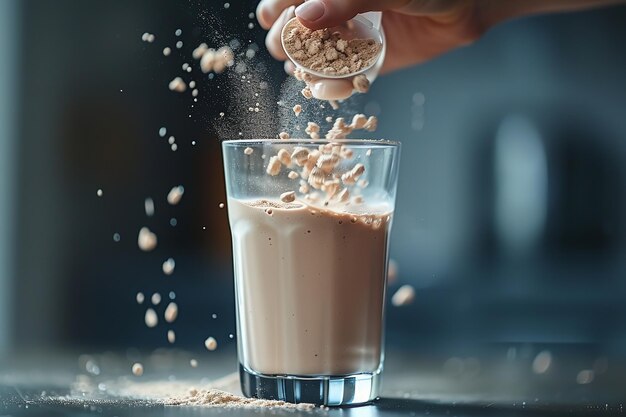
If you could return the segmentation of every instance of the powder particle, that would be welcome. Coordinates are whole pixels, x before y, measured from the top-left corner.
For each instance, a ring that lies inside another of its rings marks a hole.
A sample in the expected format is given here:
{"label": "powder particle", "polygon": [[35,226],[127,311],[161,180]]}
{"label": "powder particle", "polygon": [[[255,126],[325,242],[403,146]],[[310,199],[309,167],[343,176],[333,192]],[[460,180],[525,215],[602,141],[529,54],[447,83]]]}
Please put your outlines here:
{"label": "powder particle", "polygon": [[200,66],[203,73],[207,73],[212,71],[216,73],[222,73],[225,69],[234,65],[234,54],[231,48],[227,46],[223,46],[216,51],[210,47],[203,52],[200,62]]}
{"label": "powder particle", "polygon": [[278,175],[281,169],[281,163],[278,157],[276,156],[272,156],[269,161],[266,171],[269,175],[274,176]]}
{"label": "powder particle", "polygon": [[362,114],[355,114],[353,118],[351,125],[352,128],[356,130],[357,129],[363,129],[368,120],[366,116]]}
{"label": "powder particle", "polygon": [[170,275],[174,272],[175,266],[175,260],[172,258],[168,258],[167,260],[163,262],[162,267],[163,274]]}
{"label": "powder particle", "polygon": [[196,368],[198,365],[198,361],[195,359],[191,359],[190,362],[191,367]]}
{"label": "powder particle", "polygon": [[300,115],[302,111],[302,106],[298,104],[296,104],[293,108],[294,113],[296,116],[296,117]]}
{"label": "powder particle", "polygon": [[330,75],[346,75],[364,70],[374,64],[383,46],[373,39],[360,39],[346,40],[341,38],[339,32],[331,32],[327,29],[312,31],[301,24],[298,20],[294,19],[287,24],[283,32],[283,43],[286,50],[294,61],[305,68]]}
{"label": "powder particle", "polygon": [[366,93],[369,91],[370,83],[366,76],[362,74],[360,74],[353,78],[353,86],[356,91],[360,93]]}
{"label": "powder particle", "polygon": [[280,149],[277,154],[277,156],[280,161],[283,165],[287,166],[291,165],[291,157],[289,152],[285,149]]}
{"label": "powder particle", "polygon": [[397,307],[411,304],[414,300],[415,296],[415,291],[412,286],[407,284],[400,287],[392,297],[392,304]]}
{"label": "powder particle", "polygon": [[132,366],[132,373],[136,376],[142,376],[144,371],[143,366],[141,363],[134,363]]}
{"label": "powder particle", "polygon": [[286,132],[280,132],[279,134],[279,138],[285,140],[286,140],[290,139],[290,135]]}
{"label": "powder particle", "polygon": [[161,300],[161,295],[158,293],[154,293],[151,298],[151,301],[153,305],[157,305],[160,304]]}
{"label": "powder particle", "polygon": [[138,304],[142,304],[144,302],[145,298],[144,294],[142,292],[138,292],[136,295],[136,300]]}
{"label": "powder particle", "polygon": [[364,126],[364,129],[371,132],[375,131],[377,128],[377,124],[378,120],[377,119],[375,116],[370,116]]}
{"label": "powder particle", "polygon": [[217,342],[215,338],[211,337],[208,337],[205,341],[205,343],[204,343],[207,350],[212,351],[216,350],[217,346]]}
{"label": "powder particle", "polygon": [[202,42],[199,46],[194,49],[192,53],[192,57],[195,59],[199,59],[203,57],[204,53],[209,49],[207,44]]}
{"label": "powder particle", "polygon": [[163,55],[165,56],[169,56],[171,53],[171,48],[169,47],[165,47],[163,50]]}
{"label": "powder particle", "polygon": [[173,323],[176,319],[178,314],[178,308],[176,303],[172,302],[170,302],[166,308],[164,315],[165,320],[169,323]]}
{"label": "powder particle", "polygon": [[159,136],[164,138],[167,133],[167,129],[165,127],[161,127],[159,130]]}
{"label": "powder particle", "polygon": [[244,149],[244,154],[246,155],[250,155],[254,152],[253,148],[248,147]]}
{"label": "powder particle", "polygon": [[311,89],[309,87],[305,87],[301,92],[303,96],[307,99],[311,99],[313,96]]}
{"label": "powder particle", "polygon": [[98,189],[96,194],[97,194],[98,197],[102,197],[103,196],[103,192],[102,189]]}
{"label": "powder particle", "polygon": [[294,171],[290,171],[288,174],[288,178],[292,179],[296,179],[300,177],[299,176],[298,172]]}
{"label": "powder particle", "polygon": [[397,279],[398,273],[398,266],[396,261],[392,259],[389,259],[387,274],[387,279],[389,284],[393,284]]}
{"label": "powder particle", "polygon": [[184,81],[179,77],[175,77],[169,84],[169,88],[171,91],[175,91],[181,93],[187,90],[187,86]]}
{"label": "powder particle", "polygon": [[155,35],[147,32],[142,35],[142,41],[150,43],[154,42],[155,38]]}
{"label": "powder particle", "polygon": [[158,323],[158,317],[154,309],[150,308],[149,307],[146,311],[144,319],[146,326],[150,328],[154,328]]}
{"label": "powder particle", "polygon": [[365,169],[364,165],[360,163],[355,165],[353,169],[347,172],[341,176],[341,178],[342,182],[346,185],[354,185],[357,181],[360,176],[364,173]]}
{"label": "powder particle", "polygon": [[164,401],[165,405],[199,406],[208,407],[233,408],[263,408],[268,409],[281,408],[301,410],[311,410],[315,408],[315,405],[307,403],[294,404],[282,401],[247,398],[232,394],[221,390],[216,389],[198,390],[193,388],[188,391],[188,394],[170,398]]}
{"label": "powder particle", "polygon": [[172,330],[168,330],[167,335],[167,339],[170,344],[171,344],[175,343],[176,337],[175,332]]}
{"label": "powder particle", "polygon": [[286,192],[280,195],[280,200],[286,203],[290,203],[294,201],[296,197],[296,196],[294,191],[288,191],[290,192]]}
{"label": "powder particle", "polygon": [[157,236],[146,227],[142,227],[139,232],[138,237],[138,245],[141,250],[146,252],[151,251],[156,248],[157,244]]}
{"label": "powder particle", "polygon": [[172,188],[169,192],[167,196],[167,200],[170,205],[177,205],[181,200],[184,193],[184,187],[181,185]]}
{"label": "powder particle", "polygon": [[219,203],[218,206],[221,210],[222,209],[225,207],[225,204],[223,203]]}
{"label": "powder particle", "polygon": [[152,199],[153,198],[147,197],[144,201],[144,209],[147,216],[150,217],[154,215],[154,203]]}

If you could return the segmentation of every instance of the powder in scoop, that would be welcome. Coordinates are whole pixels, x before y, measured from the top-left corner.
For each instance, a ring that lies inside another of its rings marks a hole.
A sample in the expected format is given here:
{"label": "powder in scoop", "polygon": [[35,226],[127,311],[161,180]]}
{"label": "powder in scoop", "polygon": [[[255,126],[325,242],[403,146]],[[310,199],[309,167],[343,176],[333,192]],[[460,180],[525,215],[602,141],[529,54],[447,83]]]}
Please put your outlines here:
{"label": "powder in scoop", "polygon": [[346,40],[342,38],[338,32],[331,33],[329,29],[324,29],[312,31],[301,24],[298,20],[294,19],[288,23],[284,31],[283,40],[285,48],[289,54],[297,63],[306,68],[329,75],[345,75],[358,72],[371,66],[378,57],[382,45],[373,39],[358,39]]}

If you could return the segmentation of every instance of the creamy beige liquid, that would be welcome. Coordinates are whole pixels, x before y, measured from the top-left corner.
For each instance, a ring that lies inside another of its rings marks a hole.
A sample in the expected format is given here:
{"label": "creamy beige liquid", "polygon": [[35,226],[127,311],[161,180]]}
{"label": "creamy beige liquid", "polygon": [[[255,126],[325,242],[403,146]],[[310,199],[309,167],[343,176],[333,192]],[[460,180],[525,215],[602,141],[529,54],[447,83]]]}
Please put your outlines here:
{"label": "creamy beige liquid", "polygon": [[[381,362],[382,327],[388,234],[391,223],[391,210],[369,210],[377,214],[349,214],[309,207],[299,202],[288,204],[278,202],[244,201],[229,199],[229,213],[232,235],[238,311],[240,361],[250,370],[265,374],[314,375],[338,375],[377,371]],[[361,206],[361,213],[365,213],[366,207]]]}

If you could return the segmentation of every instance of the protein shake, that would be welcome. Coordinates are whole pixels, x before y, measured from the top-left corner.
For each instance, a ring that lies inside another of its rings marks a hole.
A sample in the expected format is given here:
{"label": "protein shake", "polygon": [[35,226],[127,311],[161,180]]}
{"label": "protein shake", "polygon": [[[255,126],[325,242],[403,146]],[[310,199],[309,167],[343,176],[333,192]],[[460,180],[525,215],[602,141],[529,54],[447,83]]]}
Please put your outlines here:
{"label": "protein shake", "polygon": [[388,235],[391,222],[391,211],[384,206],[377,207],[359,206],[358,210],[342,212],[313,208],[302,202],[285,203],[265,200],[245,201],[229,199],[229,215],[232,232],[240,332],[240,349],[244,367],[264,374],[319,375],[341,375],[378,371],[381,359],[382,324]]}
{"label": "protein shake", "polygon": [[[228,141],[223,144],[230,227],[232,234],[238,329],[238,343],[242,391],[248,396],[297,402],[309,402],[328,405],[357,404],[369,401],[378,396],[378,378],[382,367],[384,306],[388,243],[394,207],[399,144],[384,141],[301,139],[277,139],[252,141]],[[339,119],[327,136],[340,136],[355,128],[362,128],[368,119],[362,116],[349,126]]]}

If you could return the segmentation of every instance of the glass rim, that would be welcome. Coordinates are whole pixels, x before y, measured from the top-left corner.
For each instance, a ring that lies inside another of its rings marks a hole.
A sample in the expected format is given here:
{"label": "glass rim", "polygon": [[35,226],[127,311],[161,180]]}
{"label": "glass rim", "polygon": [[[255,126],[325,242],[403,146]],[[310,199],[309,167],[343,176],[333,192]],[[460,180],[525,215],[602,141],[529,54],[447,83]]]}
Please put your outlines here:
{"label": "glass rim", "polygon": [[355,139],[351,138],[347,139],[322,139],[300,138],[280,139],[241,139],[223,140],[222,145],[235,146],[271,144],[298,145],[322,145],[330,143],[335,143],[352,146],[369,146],[392,147],[401,148],[401,142],[383,139]]}

